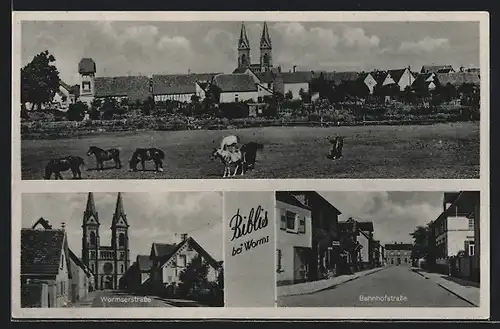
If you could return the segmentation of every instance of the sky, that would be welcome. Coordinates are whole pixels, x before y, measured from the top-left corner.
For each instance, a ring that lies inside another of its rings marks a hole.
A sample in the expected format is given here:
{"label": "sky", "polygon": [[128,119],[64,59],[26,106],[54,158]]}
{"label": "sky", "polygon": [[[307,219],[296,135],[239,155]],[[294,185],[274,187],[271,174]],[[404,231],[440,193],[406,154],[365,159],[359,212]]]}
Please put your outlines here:
{"label": "sky", "polygon": [[[129,226],[130,257],[132,265],[138,254],[149,255],[152,242],[166,243],[179,242],[181,233],[187,233],[191,236],[209,253],[217,260],[222,260],[222,194],[218,192],[164,192],[148,193],[122,193],[124,209],[127,216]],[[45,218],[55,228],[61,228],[64,221],[67,232],[69,247],[77,256],[81,256],[82,242],[82,222],[87,200],[87,193],[36,193],[36,194],[22,194],[22,228],[30,228],[41,217]],[[117,193],[94,193],[94,200],[100,223],[100,237],[101,245],[111,245],[111,232],[110,228],[117,198]]]}
{"label": "sky", "polygon": [[[98,76],[150,75],[163,73],[168,74],[195,72],[232,72],[237,64],[237,44],[240,32],[241,22],[175,22],[47,21],[23,21],[21,28],[21,63],[24,67],[38,53],[47,50],[55,56],[62,81],[71,84],[79,83],[77,67],[81,57],[92,57],[96,63]],[[269,31],[273,46],[273,64],[282,66],[283,71],[289,71],[295,64],[298,70],[365,71],[376,69],[395,69],[409,66],[418,72],[423,64],[450,64],[456,68],[473,66],[479,68],[479,22],[473,22],[313,22],[268,22]],[[263,22],[246,22],[246,28],[251,47],[251,58],[253,63],[259,63],[259,44]]]}
{"label": "sky", "polygon": [[413,239],[409,234],[413,232],[417,226],[425,226],[430,222],[436,219],[443,211],[443,206],[442,204],[444,192],[429,191],[423,192],[407,192],[388,191],[384,192],[320,192],[320,194],[343,213],[338,219],[344,221],[351,217],[359,221],[372,221],[374,225],[374,238],[381,241],[381,244],[392,243],[396,242],[401,243],[412,243]]}

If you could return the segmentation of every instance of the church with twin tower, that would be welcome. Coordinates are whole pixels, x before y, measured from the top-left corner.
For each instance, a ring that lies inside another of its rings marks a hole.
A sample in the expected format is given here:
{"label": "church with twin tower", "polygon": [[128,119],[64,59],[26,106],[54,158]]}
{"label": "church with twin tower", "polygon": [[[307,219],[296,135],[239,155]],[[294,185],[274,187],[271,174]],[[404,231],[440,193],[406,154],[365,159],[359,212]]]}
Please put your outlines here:
{"label": "church with twin tower", "polygon": [[121,193],[118,193],[115,209],[112,220],[111,228],[111,246],[105,246],[101,245],[99,232],[100,226],[100,222],[94,201],[93,193],[91,191],[88,195],[86,208],[83,215],[83,222],[82,227],[83,231],[82,242],[82,262],[93,272],[95,280],[95,287],[97,290],[112,289],[114,290],[119,289],[119,281],[129,267],[130,262],[129,249],[128,223],[126,215],[124,211],[123,202]]}
{"label": "church with twin tower", "polygon": [[251,49],[249,39],[247,35],[246,28],[244,23],[242,23],[241,28],[240,35],[238,43],[238,69],[244,69],[248,68],[255,73],[259,73],[271,71],[272,67],[272,45],[267,24],[265,21],[264,23],[260,41],[260,59],[258,64],[252,64],[250,55]]}

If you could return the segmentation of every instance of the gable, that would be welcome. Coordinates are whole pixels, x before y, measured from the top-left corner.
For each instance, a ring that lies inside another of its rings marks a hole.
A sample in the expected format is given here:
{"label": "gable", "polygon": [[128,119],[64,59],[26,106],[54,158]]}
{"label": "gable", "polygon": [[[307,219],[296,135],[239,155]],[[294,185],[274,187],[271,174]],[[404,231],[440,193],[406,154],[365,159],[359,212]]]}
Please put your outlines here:
{"label": "gable", "polygon": [[86,219],[85,224],[93,224],[97,225],[98,223],[96,219],[92,214],[91,216],[90,216]]}
{"label": "gable", "polygon": [[206,262],[212,267],[216,269],[219,267],[219,263],[210,255],[191,237],[190,237],[178,245],[175,251],[165,260],[161,266],[162,268],[171,265],[175,260],[177,255],[181,254],[185,250],[190,247],[200,255],[202,259]]}

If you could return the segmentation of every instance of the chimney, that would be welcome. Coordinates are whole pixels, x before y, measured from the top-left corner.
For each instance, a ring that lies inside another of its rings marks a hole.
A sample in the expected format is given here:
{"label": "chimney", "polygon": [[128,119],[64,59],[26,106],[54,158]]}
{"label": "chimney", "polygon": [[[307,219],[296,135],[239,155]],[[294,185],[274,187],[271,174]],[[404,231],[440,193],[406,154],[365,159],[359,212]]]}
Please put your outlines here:
{"label": "chimney", "polygon": [[281,73],[282,67],[280,66],[282,65],[278,66],[278,72]]}
{"label": "chimney", "polygon": [[295,64],[293,67],[293,71],[295,74],[297,67]]}
{"label": "chimney", "polygon": [[187,240],[188,234],[184,233],[182,233],[181,236],[181,242],[183,242],[183,241]]}
{"label": "chimney", "polygon": [[62,222],[61,226],[62,230],[65,230],[65,224],[66,226],[65,222]]}

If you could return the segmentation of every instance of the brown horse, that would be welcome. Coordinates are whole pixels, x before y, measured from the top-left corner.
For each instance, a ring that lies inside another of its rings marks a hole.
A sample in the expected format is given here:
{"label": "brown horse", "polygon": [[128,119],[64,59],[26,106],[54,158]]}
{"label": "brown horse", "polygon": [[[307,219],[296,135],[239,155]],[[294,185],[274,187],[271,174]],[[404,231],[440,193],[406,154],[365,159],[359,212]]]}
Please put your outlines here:
{"label": "brown horse", "polygon": [[96,161],[96,170],[104,170],[104,162],[113,160],[115,163],[115,168],[120,169],[122,166],[120,158],[120,151],[114,148],[105,150],[95,146],[91,146],[87,152],[87,156],[95,155]]}
{"label": "brown horse", "polygon": [[57,159],[53,159],[49,161],[45,168],[45,174],[44,179],[49,180],[51,179],[52,174],[54,174],[56,179],[63,179],[61,172],[64,171],[71,170],[73,175],[73,179],[81,179],[81,171],[80,167],[84,165],[84,159],[78,156],[67,156],[62,158]]}
{"label": "brown horse", "polygon": [[130,171],[137,171],[137,164],[140,162],[142,166],[142,170],[145,171],[145,162],[152,160],[155,164],[155,170],[158,172],[163,172],[163,162],[162,160],[166,157],[163,151],[157,148],[137,148],[133,154],[129,162]]}

